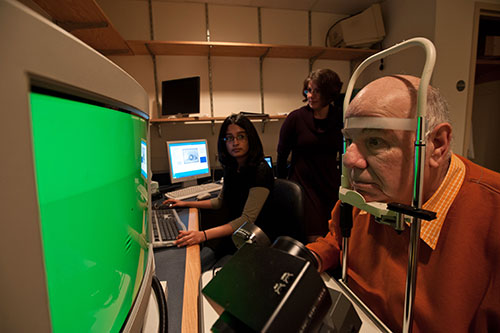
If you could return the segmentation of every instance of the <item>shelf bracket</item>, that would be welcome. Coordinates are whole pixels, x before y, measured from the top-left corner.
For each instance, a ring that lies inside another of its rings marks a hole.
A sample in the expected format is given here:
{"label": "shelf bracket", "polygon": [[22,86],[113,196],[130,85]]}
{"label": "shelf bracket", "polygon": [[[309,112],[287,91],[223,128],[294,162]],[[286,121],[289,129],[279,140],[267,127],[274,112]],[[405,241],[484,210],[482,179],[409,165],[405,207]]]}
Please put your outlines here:
{"label": "shelf bracket", "polygon": [[[210,108],[210,113],[211,117],[214,117],[213,96],[213,89],[212,70],[211,53],[212,45],[209,45],[208,50],[207,60],[208,66],[209,90]],[[210,42],[209,16],[208,3],[205,3],[205,9],[206,31],[206,42]],[[211,120],[211,131],[212,135],[214,135],[215,129],[215,121]]]}
{"label": "shelf bracket", "polygon": [[308,12],[308,45],[311,46],[312,46],[312,15],[310,9]]}
{"label": "shelf bracket", "polygon": [[314,56],[310,58],[309,59],[309,72],[312,72],[313,65],[320,56],[324,53],[325,53],[325,50],[322,50],[321,52]]}
{"label": "shelf bracket", "polygon": [[[160,106],[159,98],[158,79],[158,72],[157,67],[156,56],[151,49],[148,43],[146,43],[145,46],[149,53],[151,57],[153,65],[154,84],[155,92],[155,98],[154,103],[155,101],[157,117],[161,119],[162,113]],[[153,14],[152,4],[152,0],[149,0],[148,3],[149,23],[150,23],[149,27],[150,31],[150,40],[154,40]],[[161,138],[161,129],[159,124],[158,126],[158,133]],[[151,112],[152,114],[152,109]]]}
{"label": "shelf bracket", "polygon": [[264,54],[259,57],[259,70],[260,86],[261,106],[261,113],[264,114],[265,114],[264,105],[264,91],[263,72],[263,63],[265,58],[269,52],[271,48],[267,48]]}
{"label": "shelf bracket", "polygon": [[263,134],[265,131],[266,123],[269,121],[268,118],[264,118],[263,120],[262,118],[262,130],[261,130]]}
{"label": "shelf bracket", "polygon": [[262,32],[261,15],[261,7],[259,7],[257,8],[258,14],[258,33],[259,43],[262,44]]}
{"label": "shelf bracket", "polygon": [[215,120],[211,120],[211,134],[214,135],[215,135]]}
{"label": "shelf bracket", "polygon": [[159,137],[161,138],[162,136],[161,123],[157,123],[155,124],[158,132]]}

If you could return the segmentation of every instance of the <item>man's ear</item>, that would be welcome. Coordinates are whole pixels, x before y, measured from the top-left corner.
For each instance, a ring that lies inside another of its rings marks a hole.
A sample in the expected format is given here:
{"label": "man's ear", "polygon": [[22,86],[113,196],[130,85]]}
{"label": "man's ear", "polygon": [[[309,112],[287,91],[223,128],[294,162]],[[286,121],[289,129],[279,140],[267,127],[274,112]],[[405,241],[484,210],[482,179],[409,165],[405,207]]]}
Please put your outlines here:
{"label": "man's ear", "polygon": [[449,155],[452,129],[450,123],[441,123],[435,127],[433,131],[429,134],[430,145],[428,153],[430,156],[429,160],[430,166],[435,168],[440,166],[443,162],[447,161]]}

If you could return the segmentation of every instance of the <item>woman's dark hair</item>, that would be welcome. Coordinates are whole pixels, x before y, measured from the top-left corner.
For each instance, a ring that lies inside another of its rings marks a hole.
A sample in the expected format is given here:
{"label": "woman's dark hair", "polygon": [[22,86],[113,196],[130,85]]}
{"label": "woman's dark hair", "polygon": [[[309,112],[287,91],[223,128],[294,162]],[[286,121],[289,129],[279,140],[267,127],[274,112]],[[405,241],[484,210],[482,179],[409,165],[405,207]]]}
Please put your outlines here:
{"label": "woman's dark hair", "polygon": [[218,141],[218,157],[219,161],[224,168],[228,167],[236,169],[238,165],[236,159],[232,156],[231,156],[227,150],[226,143],[224,140],[229,125],[234,124],[244,129],[247,135],[249,148],[246,162],[246,166],[256,166],[260,163],[264,156],[262,144],[258,134],[254,126],[248,118],[241,114],[232,114],[225,119],[220,129]]}
{"label": "woman's dark hair", "polygon": [[308,88],[309,82],[314,82],[317,86],[320,92],[322,106],[329,104],[338,98],[343,84],[340,79],[338,75],[333,71],[329,69],[319,69],[310,73],[308,77],[304,80],[302,93],[304,97],[303,103],[307,101],[307,96],[305,92]]}

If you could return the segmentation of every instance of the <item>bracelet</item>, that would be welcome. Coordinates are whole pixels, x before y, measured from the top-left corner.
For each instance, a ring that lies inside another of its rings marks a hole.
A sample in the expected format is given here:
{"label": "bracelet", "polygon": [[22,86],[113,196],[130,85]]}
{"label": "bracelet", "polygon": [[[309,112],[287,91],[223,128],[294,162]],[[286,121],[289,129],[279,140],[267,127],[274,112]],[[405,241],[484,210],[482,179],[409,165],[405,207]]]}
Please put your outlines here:
{"label": "bracelet", "polygon": [[209,240],[207,238],[207,236],[205,230],[203,230],[204,235],[205,237],[205,241]]}

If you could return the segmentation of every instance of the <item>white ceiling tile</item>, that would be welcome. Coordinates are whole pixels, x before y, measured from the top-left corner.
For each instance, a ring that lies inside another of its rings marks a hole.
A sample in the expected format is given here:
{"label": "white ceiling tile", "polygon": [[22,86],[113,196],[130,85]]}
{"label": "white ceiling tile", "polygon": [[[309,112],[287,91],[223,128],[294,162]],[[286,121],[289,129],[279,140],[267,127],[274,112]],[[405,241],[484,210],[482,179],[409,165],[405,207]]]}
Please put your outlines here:
{"label": "white ceiling tile", "polygon": [[372,4],[381,2],[384,0],[156,0],[154,1],[177,2],[191,2],[235,6],[244,6],[268,8],[280,9],[303,10],[321,12],[326,12],[338,14],[350,15],[355,14],[367,8]]}

